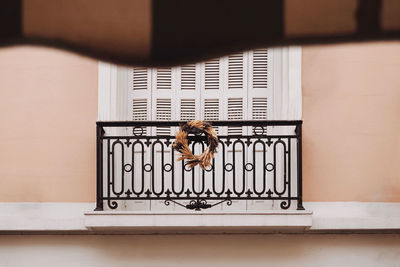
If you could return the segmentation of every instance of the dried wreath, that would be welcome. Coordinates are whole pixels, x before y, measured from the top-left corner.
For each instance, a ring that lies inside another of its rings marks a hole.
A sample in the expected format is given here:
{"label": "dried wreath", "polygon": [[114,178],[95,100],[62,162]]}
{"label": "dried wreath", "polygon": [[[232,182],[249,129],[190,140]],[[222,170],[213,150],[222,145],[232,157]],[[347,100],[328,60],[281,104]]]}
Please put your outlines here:
{"label": "dried wreath", "polygon": [[[199,120],[194,120],[181,125],[180,129],[176,135],[176,140],[173,145],[174,149],[181,153],[177,161],[183,160],[187,160],[187,164],[191,169],[198,164],[203,170],[207,167],[211,165],[211,161],[214,157],[218,146],[218,138],[215,132],[210,123]],[[208,146],[203,153],[197,156],[193,154],[188,145],[188,141],[187,137],[189,133],[202,133],[206,134]]]}

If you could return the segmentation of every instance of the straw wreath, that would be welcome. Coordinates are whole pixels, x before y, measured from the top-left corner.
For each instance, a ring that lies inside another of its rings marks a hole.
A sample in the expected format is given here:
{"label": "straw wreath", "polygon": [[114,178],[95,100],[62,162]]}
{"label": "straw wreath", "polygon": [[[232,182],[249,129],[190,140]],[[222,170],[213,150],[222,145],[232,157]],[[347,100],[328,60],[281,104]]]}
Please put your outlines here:
{"label": "straw wreath", "polygon": [[[181,125],[180,129],[176,135],[176,140],[173,145],[173,148],[180,152],[180,156],[177,161],[186,160],[189,167],[192,168],[198,165],[204,170],[206,167],[211,166],[211,161],[214,157],[218,146],[218,138],[215,132],[210,123],[199,120],[194,120]],[[187,137],[189,133],[200,133],[198,132],[206,134],[208,145],[204,152],[198,156],[193,154],[189,147]]]}

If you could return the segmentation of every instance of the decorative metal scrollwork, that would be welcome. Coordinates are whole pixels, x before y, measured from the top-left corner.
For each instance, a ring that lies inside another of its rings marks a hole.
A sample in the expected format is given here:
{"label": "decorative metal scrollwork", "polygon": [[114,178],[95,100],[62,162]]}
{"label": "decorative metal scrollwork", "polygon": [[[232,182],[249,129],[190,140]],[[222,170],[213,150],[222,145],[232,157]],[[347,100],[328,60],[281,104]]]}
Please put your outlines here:
{"label": "decorative metal scrollwork", "polygon": [[[172,145],[174,141],[174,135],[158,136],[151,135],[156,127],[163,127],[170,126],[172,130],[177,128],[181,122],[104,122],[98,123],[98,137],[97,141],[98,149],[97,206],[103,208],[103,201],[111,209],[116,209],[121,206],[123,201],[139,200],[144,201],[164,201],[165,205],[173,203],[182,208],[197,211],[211,208],[221,204],[232,205],[233,201],[259,200],[266,201],[276,201],[275,205],[287,210],[293,202],[297,203],[297,208],[302,210],[301,179],[301,121],[287,122],[252,121],[222,122],[217,121],[212,123],[220,129],[225,126],[248,127],[251,135],[219,135],[218,151],[210,166],[203,170],[198,167],[191,169],[187,167],[186,162],[175,162],[178,156]],[[205,149],[207,140],[200,135],[190,137],[189,143],[192,150],[198,153]],[[132,127],[131,135],[117,136],[107,134],[109,128],[119,127]],[[267,132],[268,126],[281,127],[292,127],[284,134],[274,135]]]}

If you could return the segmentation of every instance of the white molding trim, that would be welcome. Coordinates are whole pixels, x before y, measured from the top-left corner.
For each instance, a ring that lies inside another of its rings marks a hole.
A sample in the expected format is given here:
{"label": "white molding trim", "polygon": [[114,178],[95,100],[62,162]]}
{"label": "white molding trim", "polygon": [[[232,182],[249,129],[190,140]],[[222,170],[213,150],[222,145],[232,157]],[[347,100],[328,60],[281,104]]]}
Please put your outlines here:
{"label": "white molding trim", "polygon": [[275,48],[273,54],[273,60],[274,64],[273,69],[273,99],[274,103],[273,118],[277,120],[300,120],[302,117],[302,81],[301,77],[302,65],[302,48],[299,46],[290,46],[292,47]]}
{"label": "white molding trim", "polygon": [[96,203],[31,203],[21,202],[19,203],[0,203],[0,232],[51,231],[67,233],[77,231],[90,233],[94,228],[112,230],[118,229],[134,230],[141,233],[152,233],[170,227],[171,231],[180,232],[187,228],[191,231],[203,230],[213,232],[251,232],[292,231],[317,232],[321,231],[334,233],[344,231],[379,231],[383,230],[400,231],[400,203],[368,202],[304,202],[307,211],[301,212],[293,210],[285,211],[274,211],[242,213],[184,213],[114,212],[107,211],[101,212],[93,212]]}
{"label": "white molding trim", "polygon": [[115,71],[112,71],[112,66],[107,63],[99,62],[98,65],[98,120],[101,121],[110,120],[112,116],[111,111],[112,113],[112,107],[113,103],[111,94],[112,94],[111,86],[115,84]]}
{"label": "white molding trim", "polygon": [[302,119],[302,48],[299,46],[295,47],[288,47],[288,64],[290,67],[288,70],[288,75],[289,89],[288,98],[289,98],[288,102],[289,104],[287,108],[288,119],[298,119],[298,120]]}
{"label": "white molding trim", "polygon": [[115,65],[103,62],[99,62],[98,65],[98,121],[123,120],[127,120],[126,107],[125,102],[126,104],[127,98],[129,85],[128,78],[128,72],[127,68],[123,68]]}

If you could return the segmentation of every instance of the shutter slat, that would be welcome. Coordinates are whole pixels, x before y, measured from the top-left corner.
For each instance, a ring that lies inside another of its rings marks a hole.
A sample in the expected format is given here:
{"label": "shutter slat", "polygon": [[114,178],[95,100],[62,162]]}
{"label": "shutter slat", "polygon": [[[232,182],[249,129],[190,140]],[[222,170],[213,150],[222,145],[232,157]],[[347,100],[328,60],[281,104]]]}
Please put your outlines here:
{"label": "shutter slat", "polygon": [[196,103],[195,99],[181,99],[181,107],[180,105],[181,110],[180,115],[181,113],[181,120],[191,121],[196,119]]}
{"label": "shutter slat", "polygon": [[253,98],[252,101],[252,119],[257,120],[266,120],[267,118],[267,98]]}
{"label": "shutter slat", "polygon": [[219,100],[217,99],[205,99],[204,104],[204,120],[209,121],[218,120],[219,118]]}
{"label": "shutter slat", "polygon": [[[207,121],[219,120],[220,116],[219,104],[219,100],[217,99],[205,99],[204,102],[204,120]],[[218,127],[213,127],[217,134],[218,134]]]}
{"label": "shutter slat", "polygon": [[[229,98],[228,101],[228,120],[242,120],[243,118],[243,99],[241,98]],[[242,134],[242,127],[238,127],[230,126],[232,127],[228,127],[228,135],[238,135]]]}
{"label": "shutter slat", "polygon": [[[252,119],[255,120],[267,120],[268,117],[267,110],[268,105],[267,98],[253,98],[252,101]],[[256,127],[253,127],[253,132],[256,134],[261,134],[266,133],[267,127],[263,130]]]}
{"label": "shutter slat", "polygon": [[171,80],[172,74],[171,68],[160,68],[158,69],[157,70],[157,89],[164,90],[170,90],[171,88]]}
{"label": "shutter slat", "polygon": [[[160,120],[163,121],[167,120],[171,120],[171,99],[157,99],[156,102],[156,120]],[[157,127],[156,132],[157,135],[170,135],[170,127]]]}
{"label": "shutter slat", "polygon": [[181,90],[195,90],[196,84],[196,65],[194,64],[190,64],[192,65],[185,65],[181,67]]}
{"label": "shutter slat", "polygon": [[148,77],[147,73],[147,68],[133,68],[133,90],[147,90],[147,83]]}
{"label": "shutter slat", "polygon": [[219,78],[220,80],[219,74],[219,70],[220,66],[219,59],[211,59],[213,60],[206,61],[205,64],[205,88],[206,90],[211,89],[218,90],[219,88]]}
{"label": "shutter slat", "polygon": [[269,87],[268,86],[268,49],[258,49],[253,51],[253,88],[257,89],[261,89]]}
{"label": "shutter slat", "polygon": [[[147,99],[134,99],[132,103],[132,120],[135,121],[144,121],[148,119],[148,114]],[[133,132],[134,134],[138,135],[143,133],[143,135],[147,134],[146,133],[146,128],[144,128],[143,131],[140,129],[134,129]]]}
{"label": "shutter slat", "polygon": [[241,52],[240,54],[236,54],[228,56],[228,89],[242,89],[243,87],[243,55]]}

